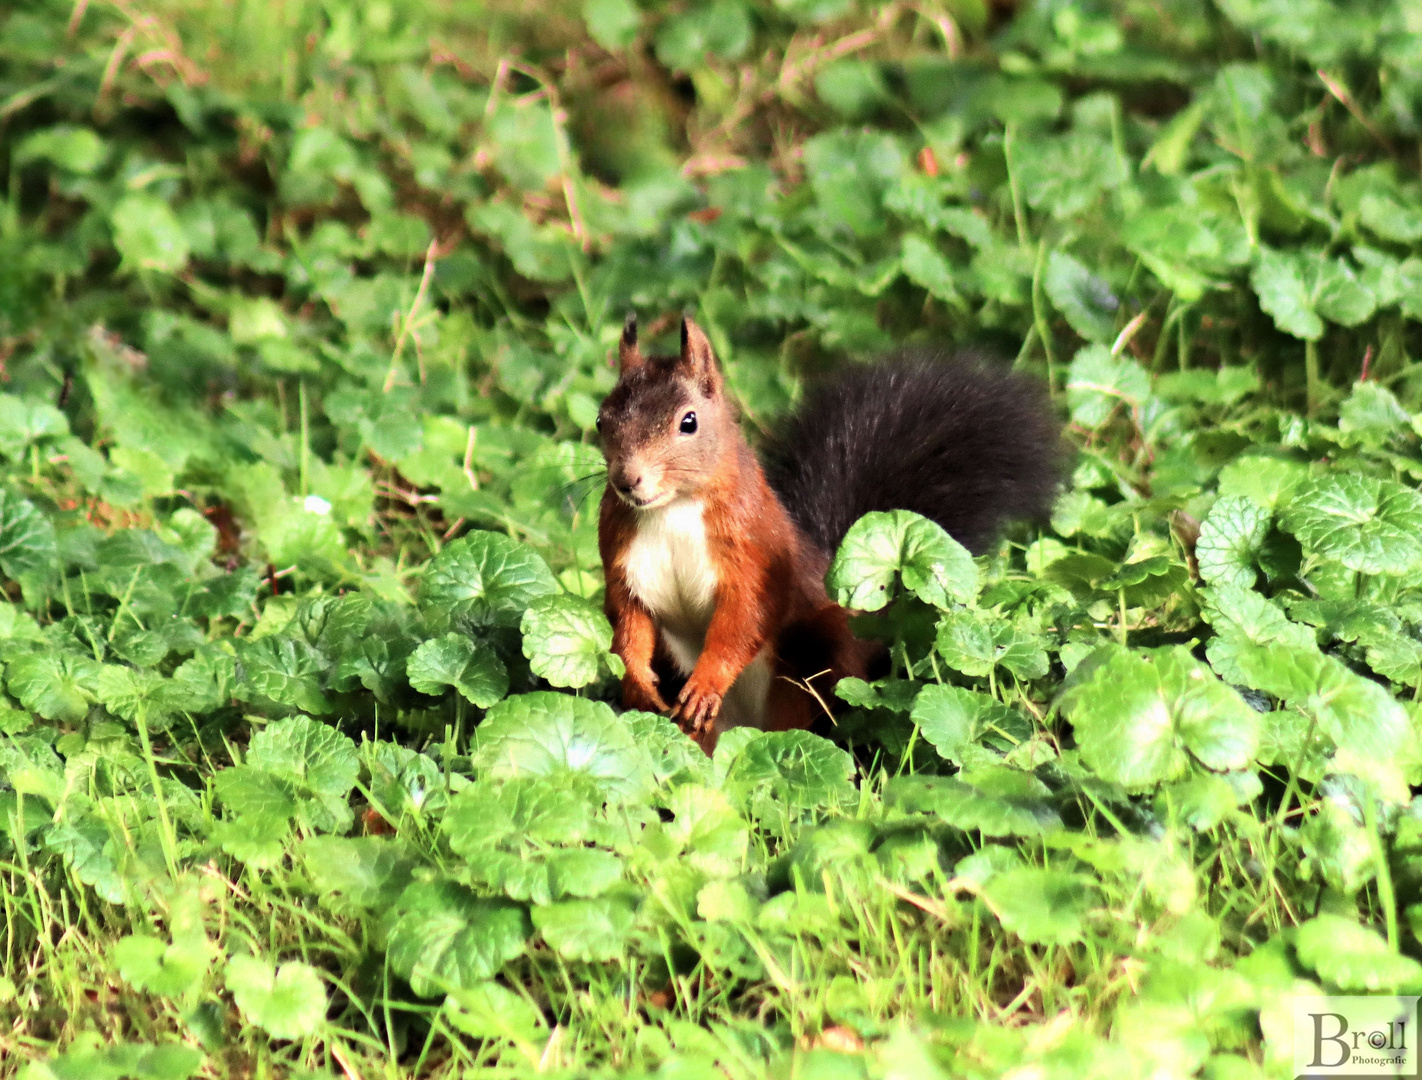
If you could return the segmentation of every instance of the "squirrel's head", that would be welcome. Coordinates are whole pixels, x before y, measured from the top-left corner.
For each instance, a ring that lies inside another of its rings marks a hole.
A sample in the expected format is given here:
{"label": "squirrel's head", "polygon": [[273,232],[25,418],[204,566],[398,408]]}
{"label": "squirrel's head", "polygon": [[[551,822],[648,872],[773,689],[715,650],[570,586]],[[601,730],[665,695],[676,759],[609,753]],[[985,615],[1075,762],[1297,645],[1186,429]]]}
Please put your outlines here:
{"label": "squirrel's head", "polygon": [[738,432],[734,408],[726,397],[722,373],[706,334],[689,318],[682,319],[680,355],[672,357],[644,357],[638,346],[635,314],[628,314],[619,347],[620,376],[615,387],[602,404],[597,421],[611,489],[628,505],[643,510],[663,506],[682,496],[695,495],[709,484],[723,455],[734,450]]}

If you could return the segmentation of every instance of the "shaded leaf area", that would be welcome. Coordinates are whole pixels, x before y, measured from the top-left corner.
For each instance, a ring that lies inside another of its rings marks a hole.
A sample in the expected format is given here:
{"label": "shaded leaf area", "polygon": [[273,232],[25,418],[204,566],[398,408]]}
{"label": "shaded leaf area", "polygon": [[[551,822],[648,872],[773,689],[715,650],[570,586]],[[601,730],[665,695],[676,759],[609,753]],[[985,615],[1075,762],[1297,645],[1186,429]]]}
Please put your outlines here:
{"label": "shaded leaf area", "polygon": [[[595,1075],[599,1076],[1292,1076],[1291,998],[1417,992],[1422,952],[1422,496],[1422,186],[1415,177],[1422,97],[1416,15],[1402,0],[863,4],[855,0],[598,0],[533,9],[425,3],[37,3],[0,10],[0,887],[7,933],[0,963],[0,1074],[51,1077]],[[863,679],[807,680],[826,706],[813,731],[725,730],[710,758],[662,716],[620,711],[595,526],[603,474],[594,425],[628,309],[660,352],[687,310],[707,328],[754,440],[833,369],[893,348],[973,348],[1049,382],[1071,450],[1050,520],[1020,524],[978,559],[935,524],[900,510],[866,516],[826,561],[826,587],[876,653]]]}

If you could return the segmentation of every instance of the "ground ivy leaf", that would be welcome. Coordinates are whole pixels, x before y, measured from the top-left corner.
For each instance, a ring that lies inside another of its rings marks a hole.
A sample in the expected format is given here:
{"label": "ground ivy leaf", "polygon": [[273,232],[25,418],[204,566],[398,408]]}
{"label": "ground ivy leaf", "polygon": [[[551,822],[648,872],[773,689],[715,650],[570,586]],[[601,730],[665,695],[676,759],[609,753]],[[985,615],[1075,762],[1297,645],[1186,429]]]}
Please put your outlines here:
{"label": "ground ivy leaf", "polygon": [[1254,590],[1232,584],[1211,587],[1203,592],[1203,617],[1214,627],[1217,636],[1207,642],[1206,653],[1212,666],[1222,679],[1232,684],[1249,685],[1245,673],[1240,669],[1237,659],[1240,650],[1252,644],[1283,643],[1293,648],[1316,651],[1314,633],[1307,627],[1291,621],[1278,606]]}
{"label": "ground ivy leaf", "polygon": [[1296,536],[1308,555],[1336,560],[1350,569],[1372,574],[1407,574],[1422,566],[1422,495],[1394,481],[1382,479],[1355,472],[1331,472],[1302,486],[1281,512],[1282,526]]}
{"label": "ground ivy leaf", "polygon": [[1120,405],[1132,410],[1138,409],[1150,396],[1150,381],[1148,373],[1135,361],[1125,356],[1115,357],[1105,345],[1091,345],[1080,350],[1072,360],[1068,374],[1067,395],[1073,421],[1093,429],[1103,424]]}
{"label": "ground ivy leaf", "polygon": [[479,898],[466,887],[446,882],[417,882],[408,887],[395,908],[399,914],[388,936],[387,959],[393,972],[408,980],[417,995],[428,998],[453,989],[472,986],[497,974],[504,963],[520,955],[532,930],[524,907],[508,900]]}
{"label": "ground ivy leaf", "polygon": [[186,265],[190,250],[184,230],[167,201],[153,194],[137,192],[125,196],[111,212],[115,246],[122,257],[122,267],[127,270],[153,270],[176,274]]}
{"label": "ground ivy leaf", "polygon": [[970,553],[935,523],[907,510],[867,513],[852,526],[844,538],[826,577],[826,584],[837,603],[854,610],[877,611],[894,598],[896,578],[902,581],[903,587],[935,607],[946,608],[953,602],[966,603],[978,593],[980,575]]}
{"label": "ground ivy leaf", "polygon": [[725,792],[698,784],[687,784],[672,793],[667,806],[674,818],[668,823],[651,826],[670,842],[665,858],[684,863],[699,872],[714,877],[731,876],[741,871],[748,849],[751,831],[748,823],[742,818]]}
{"label": "ground ivy leaf", "polygon": [[50,521],[30,501],[0,488],[0,568],[7,577],[17,579],[25,575],[38,574],[48,571],[55,561],[56,545],[54,530]]}
{"label": "ground ivy leaf", "polygon": [[306,641],[283,636],[272,635],[253,640],[239,638],[237,642],[237,678],[236,695],[244,700],[259,702],[264,699],[309,713],[322,714],[332,711],[332,704],[323,694],[321,678],[329,666],[324,656]]}
{"label": "ground ivy leaf", "polygon": [[1031,773],[1001,765],[990,765],[949,777],[915,775],[899,777],[891,782],[885,794],[888,802],[910,812],[932,813],[957,829],[981,831],[986,837],[1038,836],[1063,826],[1047,786]]}
{"label": "ground ivy leaf", "polygon": [[1048,258],[1043,284],[1053,304],[1077,333],[1089,341],[1100,343],[1109,342],[1115,334],[1115,315],[1121,305],[1104,280],[1094,275],[1079,261],[1062,251],[1053,251]]}
{"label": "ground ivy leaf", "polygon": [[136,934],[123,937],[115,941],[110,951],[111,959],[122,977],[140,990],[170,997],[179,997],[198,986],[207,971],[208,957],[205,950],[188,945],[170,944],[150,935]]}
{"label": "ground ivy leaf", "polygon": [[533,671],[554,686],[575,688],[585,686],[597,680],[600,663],[611,653],[612,628],[603,612],[590,602],[567,594],[558,594],[535,598],[522,617],[523,651]]}
{"label": "ground ivy leaf", "polygon": [[1164,817],[1183,822],[1197,831],[1206,831],[1218,825],[1236,808],[1249,802],[1263,792],[1256,772],[1238,772],[1221,774],[1198,771],[1183,780],[1162,786],[1156,798],[1156,809]]}
{"label": "ground ivy leaf", "polygon": [[1258,577],[1253,561],[1267,535],[1271,522],[1271,513],[1249,499],[1240,497],[1227,497],[1218,499],[1201,525],[1195,551],[1201,578],[1212,585],[1233,585],[1251,589]]}
{"label": "ground ivy leaf", "polygon": [[1092,904],[1093,897],[1090,884],[1081,876],[1063,871],[1021,866],[995,875],[982,887],[984,893],[1003,926],[1026,942],[1037,944],[1067,944],[1081,939],[1085,917]]}
{"label": "ground ivy leaf", "polygon": [[989,675],[994,667],[1001,665],[1022,679],[1039,678],[1047,673],[1049,662],[1046,652],[1033,636],[1020,630],[1008,620],[993,616],[981,611],[964,609],[947,612],[938,625],[936,643],[939,653],[951,667],[969,676],[982,677]]}
{"label": "ground ivy leaf", "polygon": [[1324,979],[1345,992],[1397,992],[1416,993],[1422,990],[1422,964],[1392,951],[1381,936],[1352,919],[1324,913],[1300,925],[1296,931],[1295,946],[1300,961]]}
{"label": "ground ivy leaf", "polygon": [[109,711],[131,722],[137,722],[141,712],[146,722],[161,724],[171,714],[182,710],[186,703],[181,686],[154,671],[133,669],[116,665],[103,665],[97,680],[97,697]]}
{"label": "ground ivy leaf", "polygon": [[494,706],[476,730],[473,757],[476,768],[486,775],[496,777],[586,775],[611,797],[632,799],[644,793],[654,784],[651,762],[607,704],[553,692],[544,691],[514,696]]}
{"label": "ground ivy leaf", "polygon": [[83,720],[98,688],[97,684],[101,666],[90,659],[68,653],[44,652],[21,656],[10,663],[6,670],[7,687],[26,707],[46,719],[74,723]]}
{"label": "ground ivy leaf", "polygon": [[360,762],[354,743],[331,726],[305,717],[294,717],[270,724],[254,737],[248,747],[246,763],[248,767],[265,772],[288,785],[299,797],[298,810],[317,831],[340,831],[349,825],[352,814],[346,798],[359,776]]}
{"label": "ground ivy leaf", "polygon": [[490,532],[476,531],[446,545],[426,567],[420,591],[421,606],[445,619],[463,620],[475,626],[517,627],[530,603],[536,598],[556,591],[556,582],[546,563],[530,548],[506,536]]}
{"label": "ground ivy leaf", "polygon": [[988,695],[960,687],[935,684],[923,687],[914,701],[911,718],[918,726],[924,738],[945,758],[961,766],[964,762],[964,755],[988,733],[999,734],[1014,742],[1021,736],[1025,720],[1020,713]]}
{"label": "ground ivy leaf", "polygon": [[509,678],[503,662],[490,647],[477,645],[468,635],[452,632],[421,644],[407,661],[406,670],[411,686],[420,693],[437,696],[443,693],[446,686],[452,686],[464,697],[479,708],[489,708],[504,697],[508,690]]}
{"label": "ground ivy leaf", "polygon": [[764,808],[767,802],[799,809],[826,808],[845,805],[857,796],[851,780],[854,772],[853,760],[848,753],[827,740],[806,731],[769,732],[750,743],[735,760],[726,777],[727,788],[741,787],[751,795],[752,804]]}
{"label": "ground ivy leaf", "polygon": [[342,914],[370,911],[382,912],[392,906],[409,884],[417,862],[398,842],[379,836],[355,837],[311,836],[302,842],[297,853],[322,904]]}
{"label": "ground ivy leaf", "polygon": [[917,234],[905,234],[902,241],[901,262],[905,275],[913,282],[926,290],[931,296],[949,303],[962,303],[954,284],[952,268],[942,254],[927,240]]}
{"label": "ground ivy leaf", "polygon": [[1296,485],[1308,477],[1308,468],[1300,462],[1261,454],[1248,454],[1228,463],[1220,472],[1218,487],[1220,496],[1243,496],[1264,507],[1275,511],[1290,498]]}
{"label": "ground ivy leaf", "polygon": [[697,744],[671,720],[659,714],[636,711],[628,711],[621,714],[621,719],[628,727],[634,741],[648,753],[658,784],[674,786],[686,783],[703,783],[708,781],[712,774],[711,762]]}
{"label": "ground ivy leaf", "polygon": [[270,963],[248,954],[239,954],[228,959],[225,978],[226,984],[244,1018],[279,1039],[302,1039],[315,1033],[324,1021],[328,1002],[325,988],[316,969],[301,961],[290,961],[275,969]]}
{"label": "ground ivy leaf", "polygon": [[460,1032],[478,1039],[511,1039],[531,1040],[547,1027],[543,1014],[525,998],[494,981],[485,981],[463,988],[451,990],[444,1004],[443,1015]]}
{"label": "ground ivy leaf", "polygon": [[1415,761],[1417,751],[1405,709],[1383,686],[1356,673],[1336,658],[1315,651],[1282,644],[1242,645],[1235,659],[1247,685],[1289,702],[1315,720],[1316,726],[1338,746],[1362,758]]}
{"label": "ground ivy leaf", "polygon": [[580,844],[591,829],[597,791],[591,782],[570,782],[567,777],[555,775],[528,775],[502,779],[479,780],[463,790],[452,801],[441,824],[454,851],[476,864],[485,850],[501,845]]}
{"label": "ground ivy leaf", "polygon": [[1258,251],[1250,276],[1251,284],[1258,296],[1260,307],[1273,318],[1279,329],[1297,338],[1313,341],[1323,336],[1323,322],[1314,309],[1311,284],[1308,280],[1302,257],[1292,252],[1283,252],[1262,246]]}
{"label": "ground ivy leaf", "polygon": [[1100,776],[1133,790],[1145,790],[1159,782],[1179,778],[1188,767],[1187,752],[1214,770],[1240,769],[1250,763],[1259,743],[1259,715],[1181,646],[1138,653],[1116,650],[1083,682],[1069,692],[1069,710],[1083,760]]}
{"label": "ground ivy leaf", "polygon": [[569,960],[595,962],[609,962],[619,958],[626,948],[636,915],[636,905],[629,899],[619,896],[606,896],[593,899],[564,901],[533,909],[532,915],[533,925],[559,955]]}

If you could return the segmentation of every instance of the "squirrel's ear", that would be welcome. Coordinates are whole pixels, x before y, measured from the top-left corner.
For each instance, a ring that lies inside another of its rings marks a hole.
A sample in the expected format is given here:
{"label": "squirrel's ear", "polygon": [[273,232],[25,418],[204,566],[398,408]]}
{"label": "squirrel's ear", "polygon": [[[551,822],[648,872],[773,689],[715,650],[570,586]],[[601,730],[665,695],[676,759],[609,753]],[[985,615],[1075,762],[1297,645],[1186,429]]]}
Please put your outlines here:
{"label": "squirrel's ear", "polygon": [[618,351],[620,372],[625,374],[642,366],[644,362],[638,343],[637,330],[637,320],[635,312],[629,312],[625,320]]}
{"label": "squirrel's ear", "polygon": [[696,323],[688,317],[684,317],[681,326],[681,345],[680,364],[689,371],[691,376],[701,382],[704,392],[709,396],[721,384],[721,372],[709,339]]}

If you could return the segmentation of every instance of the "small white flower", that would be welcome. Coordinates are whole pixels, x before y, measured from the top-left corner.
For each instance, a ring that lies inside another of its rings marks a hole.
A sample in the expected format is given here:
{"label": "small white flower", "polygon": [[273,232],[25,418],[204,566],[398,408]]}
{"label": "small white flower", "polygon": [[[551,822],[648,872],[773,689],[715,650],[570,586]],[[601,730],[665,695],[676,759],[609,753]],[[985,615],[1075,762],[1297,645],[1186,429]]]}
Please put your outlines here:
{"label": "small white flower", "polygon": [[332,507],[330,502],[323,498],[315,494],[307,495],[304,501],[304,507],[306,511],[323,516],[329,515]]}

